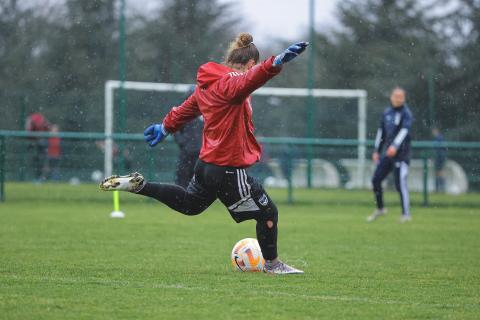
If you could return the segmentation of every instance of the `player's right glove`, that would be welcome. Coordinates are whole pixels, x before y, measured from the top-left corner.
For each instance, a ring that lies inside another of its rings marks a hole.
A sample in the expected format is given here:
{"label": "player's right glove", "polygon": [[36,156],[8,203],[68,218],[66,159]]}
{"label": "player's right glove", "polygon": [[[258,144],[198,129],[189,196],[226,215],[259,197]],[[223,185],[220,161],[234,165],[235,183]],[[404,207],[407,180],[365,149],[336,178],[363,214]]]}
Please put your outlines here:
{"label": "player's right glove", "polygon": [[283,52],[275,57],[273,64],[273,66],[279,66],[290,61],[296,57],[300,54],[305,51],[306,47],[310,44],[307,42],[300,42],[290,46]]}
{"label": "player's right glove", "polygon": [[145,140],[149,145],[150,147],[154,147],[156,145],[160,142],[164,140],[169,133],[164,128],[163,124],[153,124],[146,128],[144,132]]}

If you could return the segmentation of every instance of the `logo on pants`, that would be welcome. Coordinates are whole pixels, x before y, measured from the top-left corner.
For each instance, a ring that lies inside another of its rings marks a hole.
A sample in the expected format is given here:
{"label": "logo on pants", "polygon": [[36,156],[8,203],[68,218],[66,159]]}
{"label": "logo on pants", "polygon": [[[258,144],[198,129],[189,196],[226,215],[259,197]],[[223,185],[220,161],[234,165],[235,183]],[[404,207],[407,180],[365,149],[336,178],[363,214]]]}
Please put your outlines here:
{"label": "logo on pants", "polygon": [[268,203],[268,196],[267,198],[266,194],[263,194],[258,201],[262,206],[266,206]]}

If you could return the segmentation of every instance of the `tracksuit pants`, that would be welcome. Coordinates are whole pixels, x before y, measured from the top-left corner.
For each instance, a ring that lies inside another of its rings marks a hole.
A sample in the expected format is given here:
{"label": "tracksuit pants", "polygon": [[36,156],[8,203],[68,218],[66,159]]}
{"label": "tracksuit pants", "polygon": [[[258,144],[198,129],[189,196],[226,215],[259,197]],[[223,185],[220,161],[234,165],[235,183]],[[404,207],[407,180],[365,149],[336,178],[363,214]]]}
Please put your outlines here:
{"label": "tracksuit pants", "polygon": [[394,172],[396,190],[399,192],[402,209],[402,215],[410,215],[410,207],[409,194],[407,184],[407,180],[409,165],[408,161],[401,161],[384,156],[382,157],[377,166],[372,179],[373,191],[374,191],[376,204],[378,209],[383,209],[384,207],[382,181],[387,177],[390,172]]}

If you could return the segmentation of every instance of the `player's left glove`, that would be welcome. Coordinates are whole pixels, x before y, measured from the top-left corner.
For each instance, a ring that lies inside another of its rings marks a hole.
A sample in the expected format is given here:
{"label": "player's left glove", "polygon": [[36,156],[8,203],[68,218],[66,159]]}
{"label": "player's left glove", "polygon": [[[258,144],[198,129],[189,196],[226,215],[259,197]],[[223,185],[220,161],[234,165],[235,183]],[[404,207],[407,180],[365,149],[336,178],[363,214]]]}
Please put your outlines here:
{"label": "player's left glove", "polygon": [[151,147],[153,147],[165,139],[168,134],[169,134],[164,127],[163,124],[153,124],[146,128],[144,132],[145,140],[149,145]]}
{"label": "player's left glove", "polygon": [[290,61],[296,57],[300,54],[305,51],[306,47],[310,44],[307,42],[300,42],[290,46],[283,52],[275,57],[273,64],[273,66],[279,66]]}

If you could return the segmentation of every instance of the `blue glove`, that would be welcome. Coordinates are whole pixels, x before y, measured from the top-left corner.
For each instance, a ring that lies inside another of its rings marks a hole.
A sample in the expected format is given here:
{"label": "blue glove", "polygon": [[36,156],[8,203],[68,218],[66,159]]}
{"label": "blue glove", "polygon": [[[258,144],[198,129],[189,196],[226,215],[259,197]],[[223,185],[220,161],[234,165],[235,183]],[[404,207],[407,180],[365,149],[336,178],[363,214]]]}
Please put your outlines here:
{"label": "blue glove", "polygon": [[153,124],[146,128],[144,132],[145,140],[150,145],[148,146],[153,147],[156,145],[160,142],[164,140],[169,133],[164,128],[163,124]]}
{"label": "blue glove", "polygon": [[273,66],[279,66],[293,59],[303,52],[309,44],[308,42],[300,42],[290,46],[283,52],[275,57],[273,64]]}

